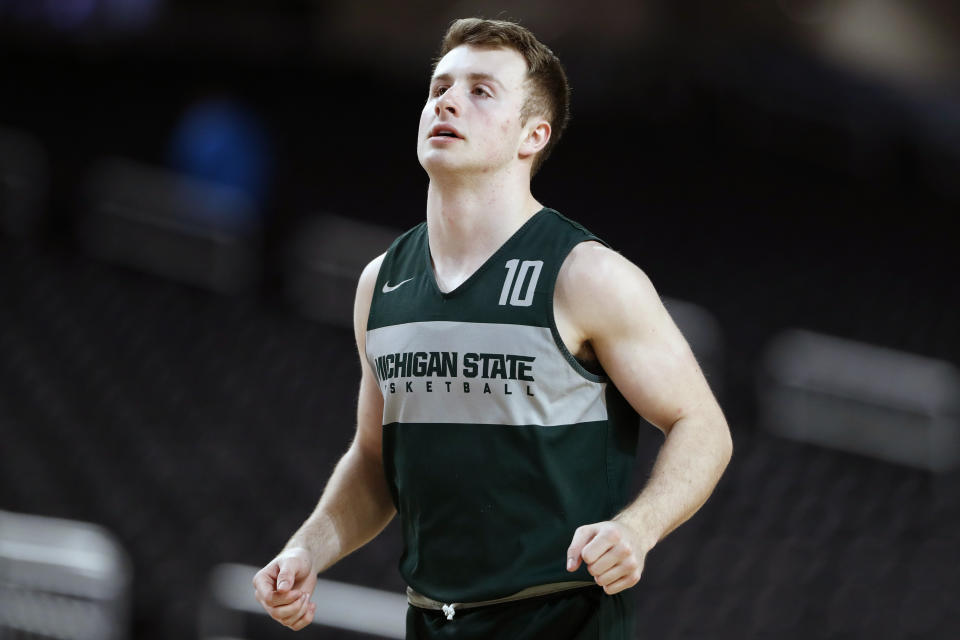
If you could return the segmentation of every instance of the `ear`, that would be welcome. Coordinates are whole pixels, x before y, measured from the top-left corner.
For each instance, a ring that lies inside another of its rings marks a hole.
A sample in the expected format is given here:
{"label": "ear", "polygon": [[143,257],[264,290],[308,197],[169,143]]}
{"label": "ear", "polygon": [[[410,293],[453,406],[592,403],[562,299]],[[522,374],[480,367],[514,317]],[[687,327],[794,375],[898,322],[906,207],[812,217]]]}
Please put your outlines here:
{"label": "ear", "polygon": [[542,151],[549,141],[551,134],[551,127],[548,121],[544,119],[532,119],[525,128],[526,134],[522,141],[518,151],[519,157],[524,159],[534,155]]}

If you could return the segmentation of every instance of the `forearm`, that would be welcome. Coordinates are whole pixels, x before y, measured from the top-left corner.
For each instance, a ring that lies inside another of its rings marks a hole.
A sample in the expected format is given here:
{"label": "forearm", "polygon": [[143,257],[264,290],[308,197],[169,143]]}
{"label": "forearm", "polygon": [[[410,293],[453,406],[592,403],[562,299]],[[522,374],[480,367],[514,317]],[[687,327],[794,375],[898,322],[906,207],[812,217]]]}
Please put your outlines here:
{"label": "forearm", "polygon": [[337,464],[315,510],[291,538],[284,548],[302,547],[307,549],[312,559],[315,572],[323,571],[376,536],[389,523],[395,512],[383,472],[382,462],[378,454],[366,452],[355,441]]}
{"label": "forearm", "polygon": [[648,550],[688,519],[706,502],[720,478],[732,454],[732,444],[727,426],[721,414],[710,418],[684,418],[675,423],[668,433],[655,462],[650,478],[638,497],[615,518],[638,534],[644,547]]}

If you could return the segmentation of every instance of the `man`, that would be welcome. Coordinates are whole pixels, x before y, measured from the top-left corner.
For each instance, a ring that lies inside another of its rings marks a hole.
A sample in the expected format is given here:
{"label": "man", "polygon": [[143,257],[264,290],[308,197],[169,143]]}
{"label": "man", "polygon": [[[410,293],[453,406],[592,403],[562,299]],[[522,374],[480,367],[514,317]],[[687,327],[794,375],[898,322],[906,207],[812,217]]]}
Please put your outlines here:
{"label": "man", "polygon": [[[630,638],[633,631],[630,601],[623,592],[638,582],[648,551],[704,504],[730,458],[732,446],[726,422],[694,358],[644,273],[581,227],[538,203],[531,194],[529,181],[556,142],[568,118],[568,86],[559,60],[524,28],[509,22],[470,19],[453,22],[445,37],[418,129],[418,158],[429,176],[426,222],[402,236],[360,275],[353,321],[362,364],[356,438],[335,469],[317,507],[280,554],[254,577],[255,595],[272,617],[295,630],[308,625],[316,609],[309,599],[319,573],[378,534],[399,510],[405,540],[400,571],[410,586],[407,631],[410,638]],[[639,415],[667,434],[646,487],[631,503],[628,494]]]}

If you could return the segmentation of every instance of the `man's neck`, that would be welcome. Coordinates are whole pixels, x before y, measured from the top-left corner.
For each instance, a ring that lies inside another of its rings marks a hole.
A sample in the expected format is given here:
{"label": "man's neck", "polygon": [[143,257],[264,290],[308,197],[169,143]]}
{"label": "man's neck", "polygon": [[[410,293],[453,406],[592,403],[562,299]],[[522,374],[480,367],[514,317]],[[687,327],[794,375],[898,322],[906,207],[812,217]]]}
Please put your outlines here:
{"label": "man's neck", "polygon": [[429,242],[438,284],[442,290],[449,291],[457,287],[475,271],[534,214],[543,207],[533,197],[530,191],[528,178],[522,181],[502,179],[487,180],[480,184],[474,181],[443,182],[431,179],[427,199],[427,219]]}

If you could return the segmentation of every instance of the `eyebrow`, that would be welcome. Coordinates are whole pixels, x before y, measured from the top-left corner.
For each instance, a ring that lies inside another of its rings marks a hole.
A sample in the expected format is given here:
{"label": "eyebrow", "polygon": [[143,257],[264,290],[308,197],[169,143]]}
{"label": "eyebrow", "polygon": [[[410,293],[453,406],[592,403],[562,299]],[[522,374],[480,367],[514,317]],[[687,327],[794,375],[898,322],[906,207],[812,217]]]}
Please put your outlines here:
{"label": "eyebrow", "polygon": [[[493,83],[503,88],[504,86],[496,77],[488,73],[478,72],[468,73],[467,78],[472,81],[476,81],[481,80]],[[438,81],[448,81],[452,80],[452,75],[445,73],[433,77],[431,80],[431,84],[432,84]]]}

